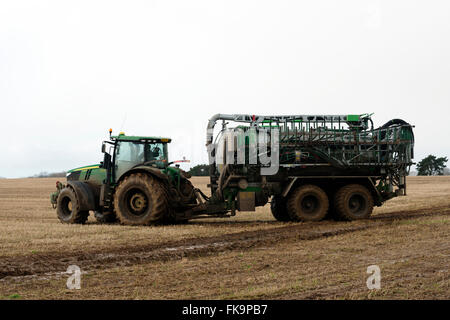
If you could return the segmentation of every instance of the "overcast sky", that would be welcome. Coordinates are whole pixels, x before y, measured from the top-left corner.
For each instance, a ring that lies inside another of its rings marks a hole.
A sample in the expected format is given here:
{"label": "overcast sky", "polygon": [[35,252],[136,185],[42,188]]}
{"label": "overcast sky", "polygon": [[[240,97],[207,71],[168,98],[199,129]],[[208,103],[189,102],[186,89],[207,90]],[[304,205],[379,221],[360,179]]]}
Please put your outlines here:
{"label": "overcast sky", "polygon": [[427,155],[450,156],[450,1],[375,0],[333,1],[250,1],[240,0],[212,1],[167,0],[123,1],[41,1],[0,0],[0,132],[4,139],[0,151],[0,176],[11,178],[29,176],[43,171],[54,172],[99,162],[102,158],[101,141],[107,138],[110,126],[116,133],[121,130],[131,135],[171,136],[170,159],[177,160],[184,156],[195,164],[206,163],[205,130],[209,118],[216,113],[281,114],[323,114],[376,113],[373,117],[376,127],[393,118],[401,118],[416,125],[416,162]]}

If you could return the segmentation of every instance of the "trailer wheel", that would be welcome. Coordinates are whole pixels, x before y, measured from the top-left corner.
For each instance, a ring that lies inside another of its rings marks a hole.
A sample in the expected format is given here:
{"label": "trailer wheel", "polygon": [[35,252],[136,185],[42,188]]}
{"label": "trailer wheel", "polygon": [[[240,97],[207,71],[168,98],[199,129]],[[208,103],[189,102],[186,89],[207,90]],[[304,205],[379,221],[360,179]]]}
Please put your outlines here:
{"label": "trailer wheel", "polygon": [[165,222],[168,217],[169,209],[168,200],[164,185],[153,177],[149,175],[141,173],[136,173],[128,176],[120,183],[116,190],[114,198],[114,205],[117,216],[121,223],[127,225],[142,225],[159,224]]}
{"label": "trailer wheel", "polygon": [[336,194],[334,201],[336,214],[342,219],[348,221],[368,218],[371,214],[373,210],[374,203],[372,195],[368,189],[362,185],[358,184],[352,184],[341,187]]}
{"label": "trailer wheel", "polygon": [[79,203],[76,196],[75,191],[69,187],[65,187],[60,193],[57,200],[57,214],[58,218],[62,223],[75,224],[84,224],[88,218],[89,214],[89,211],[79,211]]}
{"label": "trailer wheel", "polygon": [[291,221],[291,219],[287,211],[286,200],[279,196],[273,196],[272,200],[271,201],[271,211],[273,216],[276,220],[284,222]]}
{"label": "trailer wheel", "polygon": [[313,185],[303,185],[294,190],[287,200],[287,211],[292,221],[320,221],[326,216],[329,205],[328,197],[324,190],[317,186]]}

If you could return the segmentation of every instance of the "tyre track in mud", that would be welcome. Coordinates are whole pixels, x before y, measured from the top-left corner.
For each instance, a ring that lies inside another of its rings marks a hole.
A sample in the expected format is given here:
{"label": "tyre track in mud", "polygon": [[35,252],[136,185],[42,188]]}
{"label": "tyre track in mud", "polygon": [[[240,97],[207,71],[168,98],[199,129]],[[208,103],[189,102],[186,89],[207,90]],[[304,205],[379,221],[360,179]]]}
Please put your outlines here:
{"label": "tyre track in mud", "polygon": [[209,237],[205,237],[176,241],[155,245],[150,244],[130,247],[115,247],[108,251],[84,253],[80,252],[64,253],[58,252],[29,256],[22,256],[0,257],[0,281],[21,280],[29,278],[62,276],[69,265],[76,264],[85,272],[102,269],[123,266],[129,266],[156,261],[163,261],[178,260],[184,257],[196,257],[212,255],[225,251],[242,250],[266,246],[285,241],[300,241],[311,240],[340,235],[393,224],[397,221],[402,220],[415,219],[430,216],[450,216],[450,207],[444,206],[424,209],[409,210],[377,215],[367,220],[351,222],[342,222],[328,221],[308,223],[293,223],[268,229],[251,231],[246,231]]}

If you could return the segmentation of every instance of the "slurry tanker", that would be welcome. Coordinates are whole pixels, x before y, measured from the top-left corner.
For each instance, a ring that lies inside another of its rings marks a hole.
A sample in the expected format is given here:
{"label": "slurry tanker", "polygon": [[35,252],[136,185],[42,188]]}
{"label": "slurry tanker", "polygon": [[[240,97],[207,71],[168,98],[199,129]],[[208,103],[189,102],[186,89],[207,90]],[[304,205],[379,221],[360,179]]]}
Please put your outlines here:
{"label": "slurry tanker", "polygon": [[190,175],[179,167],[178,163],[186,160],[170,162],[167,148],[170,138],[147,136],[128,136],[123,133],[113,136],[102,144],[103,161],[98,164],[81,167],[68,171],[66,183],[57,182],[57,190],[51,196],[51,202],[60,220],[65,223],[84,223],[92,211],[99,222],[112,222],[118,220],[125,225],[145,225],[184,222],[195,218],[235,216],[236,211],[254,211],[257,206],[265,206],[269,201],[273,216],[280,221],[319,221],[327,217],[343,220],[353,220],[369,218],[374,206],[379,206],[393,197],[406,195],[406,177],[412,164],[414,141],[413,126],[401,119],[394,119],[379,127],[375,127],[370,114],[350,115],[281,115],[277,116],[234,114],[216,114],[207,122],[206,143],[209,161],[209,180],[210,195],[205,194],[190,182]]}

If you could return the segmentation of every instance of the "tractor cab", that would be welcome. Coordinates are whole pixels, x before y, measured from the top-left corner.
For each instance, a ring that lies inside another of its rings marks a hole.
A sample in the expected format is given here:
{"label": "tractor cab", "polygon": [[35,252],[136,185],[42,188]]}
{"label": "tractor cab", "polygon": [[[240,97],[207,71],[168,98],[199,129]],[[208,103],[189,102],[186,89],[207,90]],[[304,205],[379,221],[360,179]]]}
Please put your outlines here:
{"label": "tractor cab", "polygon": [[[104,160],[100,165],[110,173],[110,182],[116,182],[126,173],[132,168],[138,166],[149,166],[158,169],[165,169],[168,165],[168,150],[167,145],[172,139],[159,137],[127,136],[122,132],[117,136],[111,136],[111,141],[103,141],[102,150],[104,154]],[[107,144],[111,145],[107,151]]]}

